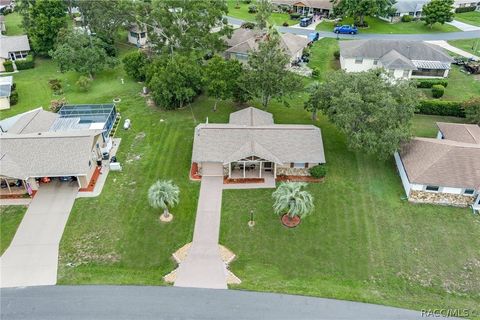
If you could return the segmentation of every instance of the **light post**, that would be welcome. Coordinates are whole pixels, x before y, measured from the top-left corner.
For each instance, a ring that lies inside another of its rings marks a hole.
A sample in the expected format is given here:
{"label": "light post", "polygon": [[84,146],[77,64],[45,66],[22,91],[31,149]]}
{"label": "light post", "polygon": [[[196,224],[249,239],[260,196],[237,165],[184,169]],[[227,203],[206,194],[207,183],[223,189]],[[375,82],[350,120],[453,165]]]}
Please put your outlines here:
{"label": "light post", "polygon": [[251,229],[254,225],[255,227],[254,215],[254,211],[252,210],[250,210],[250,219],[248,223],[248,225]]}

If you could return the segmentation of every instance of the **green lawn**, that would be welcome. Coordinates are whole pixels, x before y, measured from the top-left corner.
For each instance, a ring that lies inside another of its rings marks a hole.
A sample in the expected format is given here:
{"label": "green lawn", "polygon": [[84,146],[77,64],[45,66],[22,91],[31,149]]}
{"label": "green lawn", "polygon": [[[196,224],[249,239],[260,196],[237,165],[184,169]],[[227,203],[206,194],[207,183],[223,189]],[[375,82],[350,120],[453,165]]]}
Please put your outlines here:
{"label": "green lawn", "polygon": [[0,206],[0,257],[10,244],[21,221],[26,210],[25,206]]}
{"label": "green lawn", "polygon": [[[221,243],[231,248],[238,256],[231,269],[244,281],[238,288],[340,298],[416,308],[455,306],[475,309],[480,303],[480,272],[476,266],[480,260],[480,220],[465,209],[425,205],[414,205],[404,202],[401,184],[392,161],[383,162],[347,150],[344,136],[322,117],[315,124],[321,126],[329,169],[327,182],[308,186],[316,200],[316,211],[294,230],[285,230],[271,211],[271,190],[229,191],[224,193],[221,233]],[[66,227],[60,246],[59,284],[138,284],[165,285],[161,277],[175,268],[170,254],[192,239],[199,184],[188,179],[194,128],[198,122],[227,122],[229,113],[237,109],[229,102],[220,103],[217,112],[212,111],[213,101],[202,96],[185,109],[167,112],[147,105],[139,94],[142,85],[127,78],[120,66],[97,76],[89,92],[81,92],[74,84],[79,75],[72,72],[61,74],[50,60],[38,60],[37,68],[15,74],[20,102],[9,111],[0,112],[0,117],[6,117],[41,105],[48,106],[53,96],[47,84],[48,79],[59,78],[64,83],[66,99],[72,103],[109,103],[115,96],[123,99],[119,106],[123,119],[132,119],[132,130],[119,130],[116,135],[123,139],[117,155],[124,171],[110,173],[101,197],[77,199]],[[161,224],[158,220],[160,212],[149,208],[146,195],[149,186],[158,179],[171,179],[181,187],[181,203],[172,210],[175,217],[171,224]],[[289,109],[274,101],[269,109],[278,123],[312,123],[309,114],[302,109],[304,94],[300,93]],[[326,73],[337,65],[332,56],[337,44],[335,39],[324,39],[313,46],[311,64]],[[435,121],[462,121],[455,118],[416,116],[413,125],[416,135],[435,136]],[[256,211],[257,226],[251,232],[246,226],[250,207]]]}
{"label": "green lawn", "polygon": [[456,47],[473,54],[479,56],[480,56],[480,38],[475,38],[473,39],[452,40],[451,39],[448,43]]}
{"label": "green lawn", "polygon": [[20,14],[16,12],[15,12],[5,16],[6,31],[6,35],[10,36],[15,35],[20,35],[24,34],[24,32],[21,26],[22,19]]}
{"label": "green lawn", "polygon": [[[460,31],[457,28],[449,25],[444,25],[436,24],[431,28],[426,26],[422,21],[405,23],[401,22],[397,23],[390,23],[380,19],[376,18],[367,17],[366,20],[369,24],[369,28],[363,28],[359,29],[359,33],[369,33],[392,34],[415,34],[428,33],[449,32]],[[333,31],[335,24],[334,22],[328,22],[324,21],[317,25],[316,29],[322,31]],[[353,18],[345,18],[338,24],[353,24]]]}
{"label": "green lawn", "polygon": [[480,12],[476,11],[472,11],[474,12],[456,13],[454,19],[465,23],[477,26],[480,26]]}
{"label": "green lawn", "polygon": [[334,58],[334,52],[339,49],[338,40],[331,38],[323,38],[315,43],[311,48],[310,60],[308,64],[310,68],[315,68],[320,71],[319,81],[324,79],[327,73],[340,68],[340,62]]}
{"label": "green lawn", "polygon": [[[248,13],[248,6],[256,4],[253,0],[251,4],[247,4],[240,0],[227,0],[228,8],[228,15],[232,17],[247,21],[255,21],[255,13]],[[297,20],[291,20],[289,15],[287,13],[283,13],[273,12],[268,20],[270,24],[278,26],[282,26],[285,21],[290,25],[294,25],[300,22]],[[238,7],[236,6],[238,2]]]}

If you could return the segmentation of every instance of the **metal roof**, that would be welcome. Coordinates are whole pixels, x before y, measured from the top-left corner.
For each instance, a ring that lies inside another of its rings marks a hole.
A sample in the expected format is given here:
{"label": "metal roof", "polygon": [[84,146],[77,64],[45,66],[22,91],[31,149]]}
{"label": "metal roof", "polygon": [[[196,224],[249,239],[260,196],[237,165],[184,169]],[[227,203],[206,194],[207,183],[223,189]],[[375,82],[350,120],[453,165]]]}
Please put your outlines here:
{"label": "metal roof", "polygon": [[416,67],[420,69],[437,69],[446,70],[451,68],[450,63],[443,62],[439,61],[416,60],[412,60],[412,62],[415,66]]}

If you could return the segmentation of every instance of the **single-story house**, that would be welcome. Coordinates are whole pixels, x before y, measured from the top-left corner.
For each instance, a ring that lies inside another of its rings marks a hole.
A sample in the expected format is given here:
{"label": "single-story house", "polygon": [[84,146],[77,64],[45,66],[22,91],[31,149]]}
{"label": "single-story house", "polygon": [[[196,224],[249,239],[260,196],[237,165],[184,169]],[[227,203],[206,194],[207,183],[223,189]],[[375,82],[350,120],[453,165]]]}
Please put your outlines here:
{"label": "single-story house", "polygon": [[137,24],[132,24],[129,29],[128,36],[128,42],[137,46],[138,47],[145,47],[148,41],[147,30],[146,26],[141,27]]}
{"label": "single-story house", "polygon": [[453,59],[439,46],[421,41],[399,40],[390,40],[370,39],[368,40],[362,40],[342,41],[339,43],[340,47],[340,60],[341,68],[347,72],[359,72],[366,71],[377,68],[384,68],[390,76],[396,79],[425,78],[447,78]]}
{"label": "single-story house", "polygon": [[0,110],[10,109],[10,98],[12,90],[13,82],[13,77],[11,76],[3,76],[5,77],[0,77]]}
{"label": "single-story house", "polygon": [[[388,20],[394,22],[400,21],[402,16],[408,15],[412,17],[416,19],[422,18],[423,6],[430,2],[430,0],[396,0],[396,2],[393,6],[395,9],[395,14],[391,17],[382,17],[382,19]],[[455,0],[453,6],[454,8],[469,7],[477,7],[480,2],[477,0]]]}
{"label": "single-story house", "polygon": [[[234,30],[230,38],[224,38],[228,48],[225,52],[225,59],[236,59],[242,62],[247,62],[249,53],[252,51],[258,50],[259,42],[263,41],[266,36],[264,32],[243,28],[239,28]],[[303,49],[307,47],[310,41],[308,38],[288,33],[280,33],[280,44],[281,46],[289,57],[291,62],[297,61],[302,57]]]}
{"label": "single-story house", "polygon": [[275,124],[272,114],[255,108],[251,107],[230,114],[229,123],[223,124],[202,123],[195,127],[192,160],[192,167],[197,166],[199,175],[209,175],[214,167],[219,168],[215,175],[222,175],[227,178],[237,179],[248,178],[275,178],[279,176],[309,176],[308,168],[325,163],[325,158],[321,131],[318,127],[311,125],[299,125]]}
{"label": "single-story house", "polygon": [[480,210],[480,129],[479,125],[447,123],[438,122],[439,133],[437,138],[415,138],[401,148],[399,152],[395,153],[395,160],[405,192],[409,200],[413,202],[441,204],[460,206],[472,206],[475,210]]}
{"label": "single-story house", "polygon": [[0,0],[0,13],[4,12],[6,10],[14,10],[15,4],[16,3],[12,0]]}
{"label": "single-story house", "polygon": [[29,53],[30,49],[29,41],[27,35],[15,36],[6,36],[0,35],[0,72],[5,71],[3,64],[4,61],[9,60],[14,61],[18,59],[25,59]]}
{"label": "single-story house", "polygon": [[303,15],[317,15],[328,16],[332,12],[333,8],[333,3],[329,0],[271,0],[272,4],[276,6],[286,6],[290,8],[295,12],[299,13]]}

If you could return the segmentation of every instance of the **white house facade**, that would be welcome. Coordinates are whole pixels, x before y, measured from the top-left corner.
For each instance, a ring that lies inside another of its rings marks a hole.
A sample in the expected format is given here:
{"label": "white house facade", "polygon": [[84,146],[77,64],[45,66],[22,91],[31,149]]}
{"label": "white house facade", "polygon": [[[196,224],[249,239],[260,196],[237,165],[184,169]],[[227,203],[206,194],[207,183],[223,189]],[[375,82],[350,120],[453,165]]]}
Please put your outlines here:
{"label": "white house facade", "polygon": [[470,125],[447,123],[437,123],[440,130],[436,139],[424,138],[415,138],[394,155],[397,168],[406,194],[410,202],[441,204],[459,206],[470,206],[476,210],[480,210],[480,160],[480,127],[476,125]]}
{"label": "white house facade", "polygon": [[438,46],[420,41],[382,40],[371,40],[364,40],[344,41],[340,42],[340,62],[341,68],[347,72],[360,72],[380,68],[385,69],[390,76],[395,79],[428,78],[447,78],[449,73],[453,59]]}

